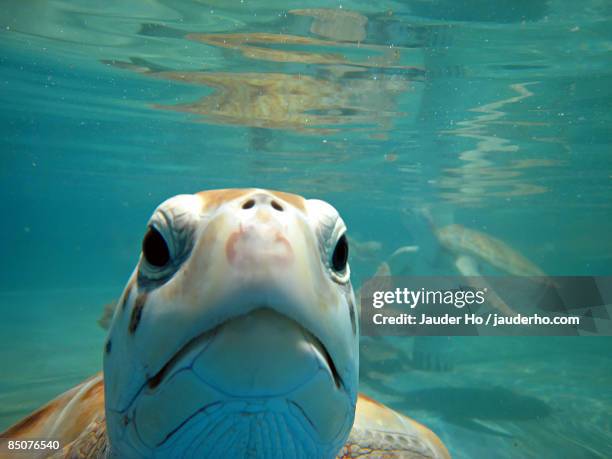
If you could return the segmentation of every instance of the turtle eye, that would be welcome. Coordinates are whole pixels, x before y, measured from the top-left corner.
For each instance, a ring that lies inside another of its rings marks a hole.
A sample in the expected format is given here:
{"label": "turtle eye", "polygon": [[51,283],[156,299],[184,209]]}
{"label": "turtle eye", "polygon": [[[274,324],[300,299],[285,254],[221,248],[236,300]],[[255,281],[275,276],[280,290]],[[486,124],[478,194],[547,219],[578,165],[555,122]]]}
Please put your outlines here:
{"label": "turtle eye", "polygon": [[345,270],[347,265],[349,250],[348,242],[345,234],[338,239],[332,255],[331,263],[333,270],[337,272],[341,272]]}
{"label": "turtle eye", "polygon": [[163,268],[170,260],[170,255],[168,246],[165,240],[158,230],[152,227],[150,227],[144,237],[142,245],[142,250],[144,257],[149,264],[157,268]]}

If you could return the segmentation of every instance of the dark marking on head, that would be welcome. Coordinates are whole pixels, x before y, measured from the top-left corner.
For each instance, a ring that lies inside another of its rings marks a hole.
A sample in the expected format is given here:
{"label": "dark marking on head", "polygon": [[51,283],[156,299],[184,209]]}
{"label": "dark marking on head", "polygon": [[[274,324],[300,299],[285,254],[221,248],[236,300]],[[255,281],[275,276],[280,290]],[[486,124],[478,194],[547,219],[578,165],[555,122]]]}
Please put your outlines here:
{"label": "dark marking on head", "polygon": [[105,350],[106,354],[110,354],[112,347],[112,343],[110,339],[106,342],[105,346]]}
{"label": "dark marking on head", "polygon": [[323,355],[332,374],[332,377],[337,388],[339,389],[344,386],[342,379],[335,365],[335,364],[328,351],[322,344],[321,342],[318,343],[323,351]]}
{"label": "dark marking on head", "polygon": [[142,310],[146,303],[147,297],[148,296],[147,292],[141,292],[136,298],[132,311],[128,329],[130,334],[134,334],[139,324],[142,314]]}
{"label": "dark marking on head", "polygon": [[121,302],[121,311],[125,311],[126,304],[129,299],[133,285],[133,281],[130,281],[124,293],[124,295]]}
{"label": "dark marking on head", "polygon": [[339,284],[340,288],[342,289],[344,294],[347,299],[347,305],[348,305],[351,324],[353,335],[356,336],[357,334],[357,316],[356,318],[357,313],[356,306],[354,300],[353,290],[351,281],[350,280],[345,284]]}
{"label": "dark marking on head", "polygon": [[353,335],[356,335],[357,331],[356,321],[355,306],[353,299],[349,296],[348,303],[349,311],[351,324]]}
{"label": "dark marking on head", "polygon": [[157,388],[174,366],[178,362],[187,354],[207,341],[217,333],[217,327],[211,331],[205,332],[193,338],[188,342],[162,367],[158,373],[151,377],[147,375],[148,382],[147,383],[149,388],[153,390]]}

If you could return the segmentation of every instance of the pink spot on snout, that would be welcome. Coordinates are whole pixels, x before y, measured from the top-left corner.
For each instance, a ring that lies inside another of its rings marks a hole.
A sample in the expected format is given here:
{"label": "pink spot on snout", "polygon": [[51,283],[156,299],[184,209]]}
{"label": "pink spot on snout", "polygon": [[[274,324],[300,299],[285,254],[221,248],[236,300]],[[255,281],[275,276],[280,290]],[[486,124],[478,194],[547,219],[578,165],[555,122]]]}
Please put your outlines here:
{"label": "pink spot on snout", "polygon": [[232,233],[228,239],[225,248],[227,258],[230,264],[235,265],[275,263],[281,265],[285,265],[289,263],[293,260],[293,250],[290,243],[277,228],[269,227],[250,227],[245,229],[241,224],[240,229]]}

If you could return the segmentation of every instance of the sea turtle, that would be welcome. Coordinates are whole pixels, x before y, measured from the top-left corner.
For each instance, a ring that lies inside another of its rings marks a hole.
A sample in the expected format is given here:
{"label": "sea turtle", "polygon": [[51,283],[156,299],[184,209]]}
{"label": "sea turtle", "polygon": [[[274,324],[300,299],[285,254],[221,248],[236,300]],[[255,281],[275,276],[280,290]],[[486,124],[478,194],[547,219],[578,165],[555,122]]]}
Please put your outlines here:
{"label": "sea turtle", "polygon": [[440,244],[455,256],[455,266],[461,275],[466,276],[469,284],[476,288],[487,288],[487,302],[501,313],[507,316],[513,316],[517,314],[495,291],[482,276],[477,264],[480,260],[509,275],[527,277],[537,283],[552,285],[550,278],[536,265],[503,241],[483,232],[465,227],[459,224],[451,224],[434,229],[435,235]]}
{"label": "sea turtle", "polygon": [[465,227],[459,224],[452,224],[433,229],[436,236],[441,245],[457,256],[455,265],[460,272],[465,275],[474,275],[471,267],[473,263],[462,260],[462,257],[470,257],[479,259],[508,274],[517,276],[546,277],[544,271],[503,241],[483,232]]}
{"label": "sea turtle", "polygon": [[[525,276],[537,283],[549,286],[554,284],[544,271],[505,242],[489,234],[453,222],[451,213],[444,208],[436,209],[435,217],[430,208],[424,207],[418,211],[428,222],[431,230],[437,241],[453,258],[454,267],[465,279],[467,284],[478,289],[487,289],[487,304],[506,316],[516,316],[517,312],[502,298],[482,275],[478,264],[483,262],[506,274],[514,276]],[[416,337],[413,349],[413,363],[418,368],[429,370],[446,370],[452,367],[452,361],[455,350],[450,337]],[[405,211],[410,215],[413,211]]]}
{"label": "sea turtle", "polygon": [[[511,316],[516,315],[515,311],[502,300],[482,277],[479,267],[479,262],[483,262],[508,275],[527,277],[537,283],[549,285],[554,284],[543,270],[502,240],[481,231],[475,230],[453,222],[448,224],[438,225],[428,209],[422,209],[422,213],[428,221],[439,244],[454,257],[454,266],[461,275],[465,276],[470,284],[477,288],[488,288],[487,302],[504,315]],[[443,217],[448,215],[441,213]]]}
{"label": "sea turtle", "polygon": [[64,446],[53,458],[111,458],[188,457],[225,458],[449,458],[448,451],[432,431],[383,405],[358,393],[359,317],[350,280],[346,226],[336,210],[326,202],[286,193],[259,189],[230,189],[175,196],[161,204],[153,213],[144,236],[140,258],[117,305],[103,351],[103,371],[45,405],[0,435],[4,439],[44,438],[59,439]]}

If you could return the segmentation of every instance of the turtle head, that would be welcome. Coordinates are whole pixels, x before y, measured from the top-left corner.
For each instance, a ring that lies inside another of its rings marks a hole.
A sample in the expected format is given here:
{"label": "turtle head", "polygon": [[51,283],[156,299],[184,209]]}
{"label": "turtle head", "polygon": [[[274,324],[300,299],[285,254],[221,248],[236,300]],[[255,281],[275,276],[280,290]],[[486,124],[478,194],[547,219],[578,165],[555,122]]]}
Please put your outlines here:
{"label": "turtle head", "polygon": [[120,457],[186,456],[191,457],[334,457],[345,441],[353,423],[358,381],[358,324],[348,262],[348,248],[345,223],[332,206],[320,200],[306,200],[300,196],[258,189],[218,190],[174,197],[161,204],[153,213],[143,239],[141,256],[115,311],[104,354],[105,408],[111,450]]}

